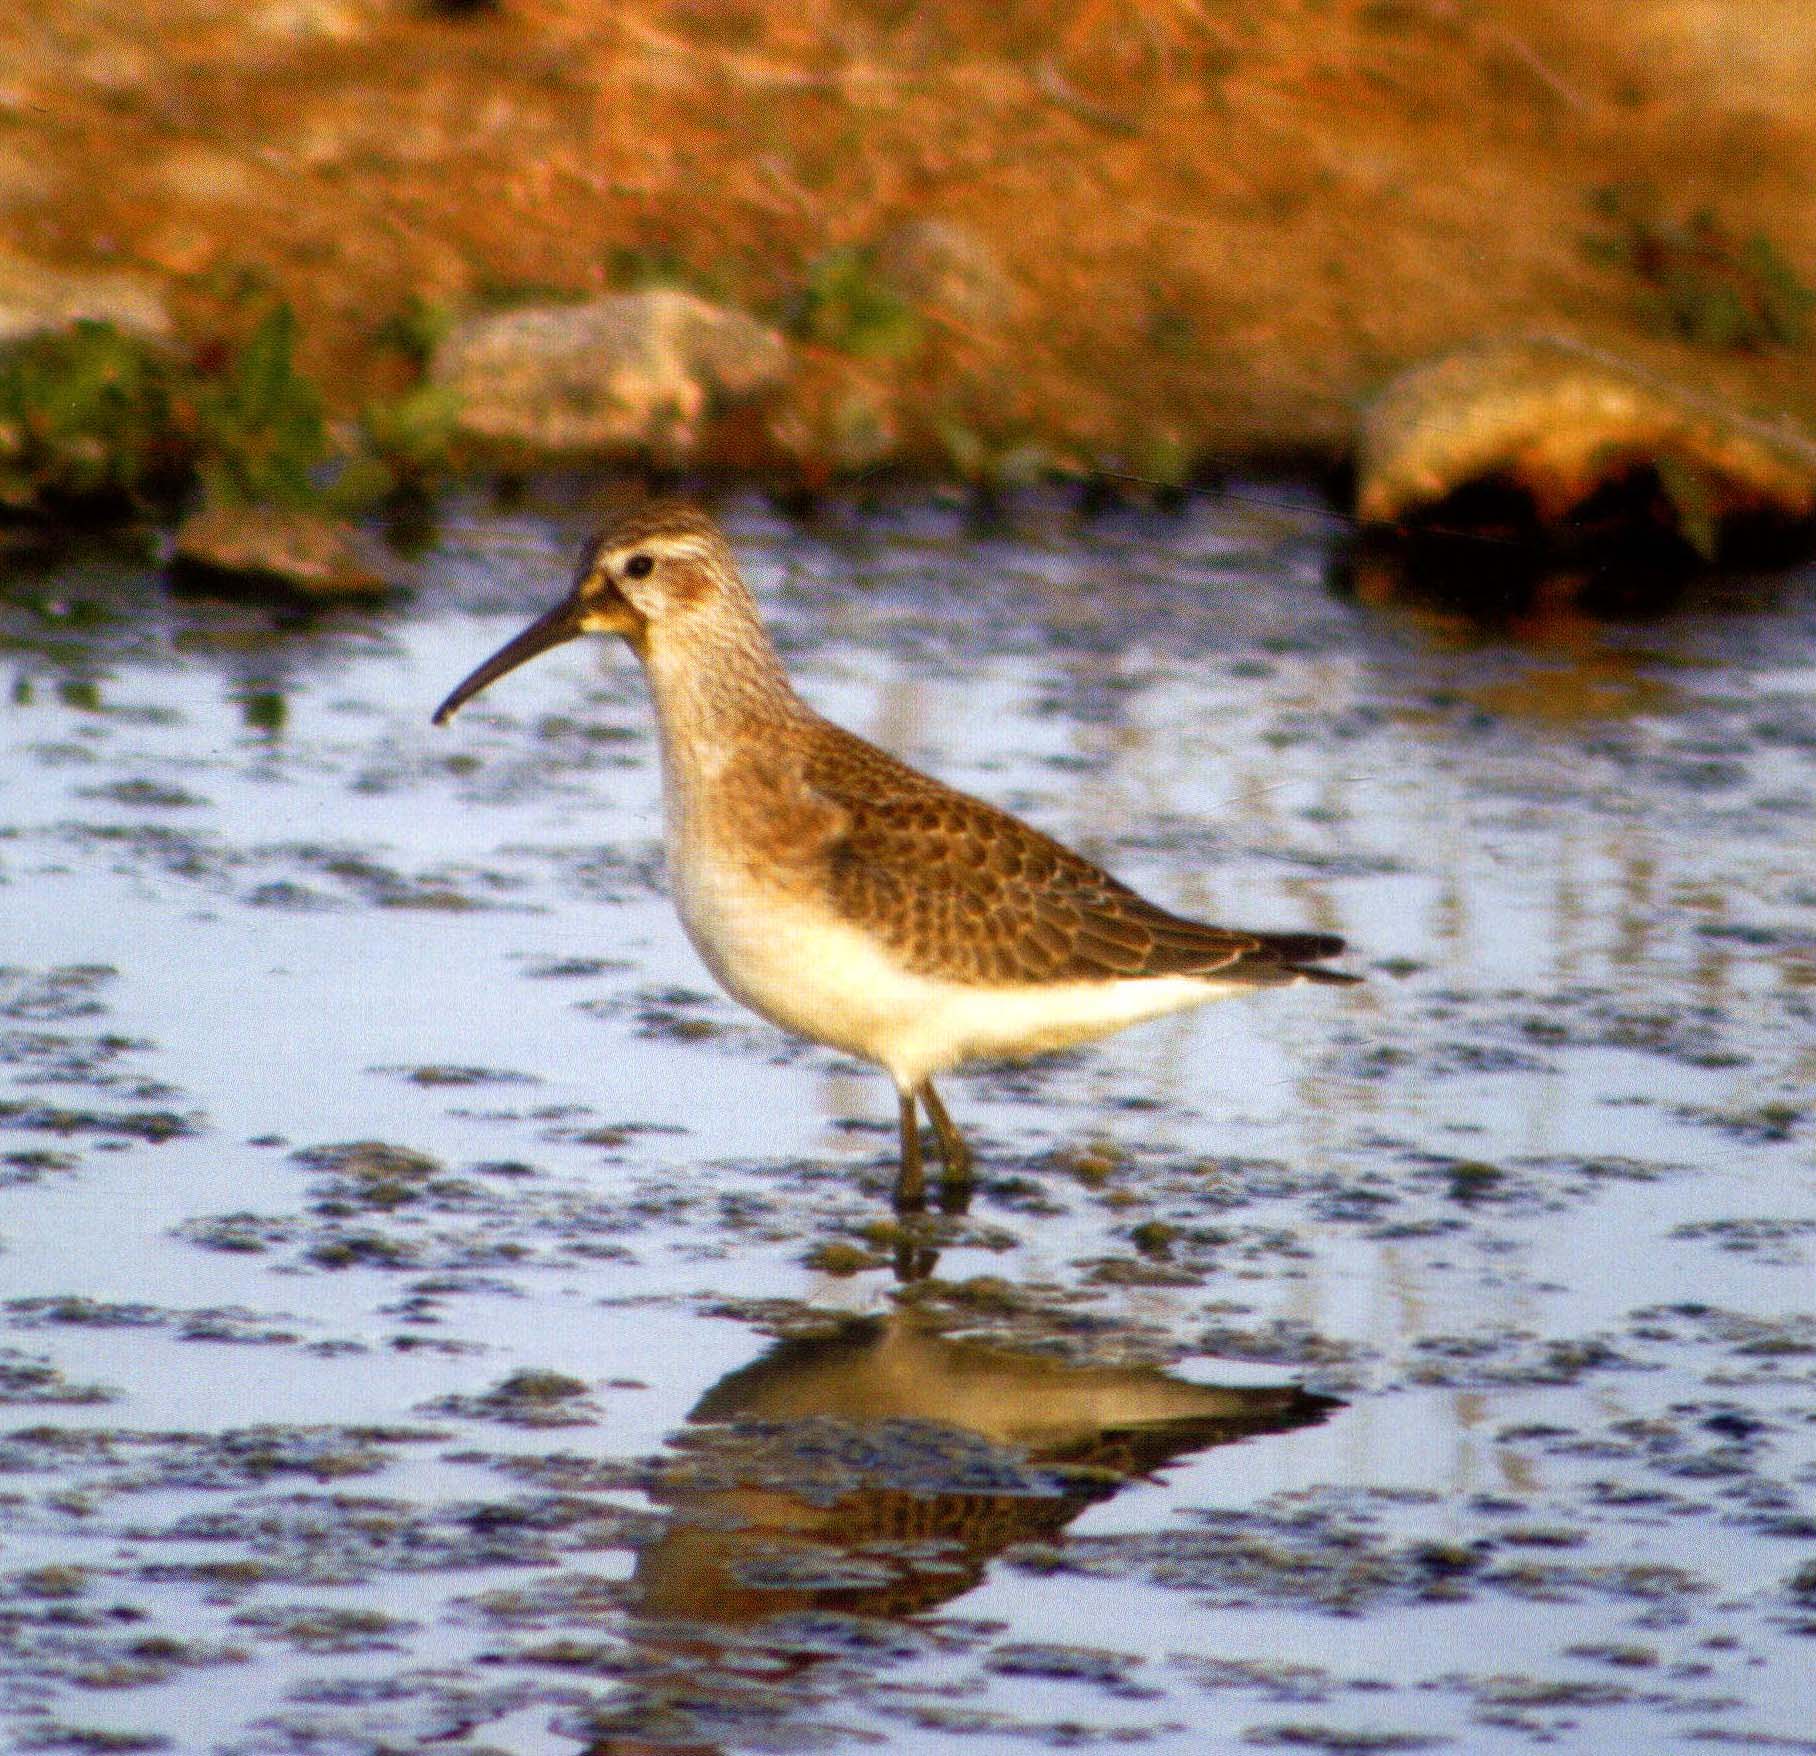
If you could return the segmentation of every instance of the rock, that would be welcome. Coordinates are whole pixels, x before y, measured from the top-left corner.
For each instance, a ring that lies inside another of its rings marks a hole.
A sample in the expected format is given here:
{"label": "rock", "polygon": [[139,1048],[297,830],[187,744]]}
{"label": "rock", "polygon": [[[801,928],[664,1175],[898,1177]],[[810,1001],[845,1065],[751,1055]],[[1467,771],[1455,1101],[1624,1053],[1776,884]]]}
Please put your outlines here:
{"label": "rock", "polygon": [[263,0],[243,14],[243,25],[256,35],[286,44],[321,42],[343,44],[359,41],[372,33],[375,9],[361,0]]}
{"label": "rock", "polygon": [[228,204],[245,206],[257,202],[259,193],[258,183],[244,157],[208,145],[188,145],[178,148],[151,167],[151,177],[164,195],[178,202],[194,205]]}
{"label": "rock", "polygon": [[782,382],[791,365],[789,345],[779,332],[741,312],[719,308],[683,290],[657,288],[571,305],[540,305],[469,319],[457,325],[435,354],[430,380],[458,392],[461,436],[497,446],[560,454],[631,451],[678,459],[694,450],[709,409],[754,398]]}
{"label": "rock", "polygon": [[1015,287],[995,251],[976,234],[952,222],[938,219],[916,219],[899,226],[882,240],[875,255],[879,274],[894,288],[917,305],[934,309],[971,324],[996,325],[1009,317],[1015,304]]}
{"label": "rock", "polygon": [[172,571],[189,582],[254,590],[273,586],[312,598],[376,595],[390,588],[372,545],[346,521],[312,511],[209,500],[183,521],[176,532],[172,556]]}
{"label": "rock", "polygon": [[1516,489],[1528,500],[1540,526],[1551,533],[1602,490],[1654,478],[1681,537],[1706,556],[1712,553],[1724,525],[1737,518],[1783,526],[1806,524],[1816,513],[1816,445],[1804,433],[1749,417],[1710,394],[1570,340],[1526,337],[1483,344],[1415,366],[1390,385],[1363,414],[1358,442],[1357,511],[1366,524],[1412,524],[1468,487]]}
{"label": "rock", "polygon": [[124,332],[152,341],[165,341],[172,333],[172,321],[159,293],[150,283],[126,273],[76,271],[54,268],[0,249],[0,346],[65,326],[82,319],[105,321]]}

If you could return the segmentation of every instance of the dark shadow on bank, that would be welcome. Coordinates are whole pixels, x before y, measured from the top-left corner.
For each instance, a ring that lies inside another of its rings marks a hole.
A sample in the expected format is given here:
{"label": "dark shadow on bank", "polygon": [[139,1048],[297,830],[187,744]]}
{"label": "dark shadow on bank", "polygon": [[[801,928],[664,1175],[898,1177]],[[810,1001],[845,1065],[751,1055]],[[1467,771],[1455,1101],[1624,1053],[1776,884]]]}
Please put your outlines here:
{"label": "dark shadow on bank", "polygon": [[1426,606],[1496,630],[1563,612],[1613,622],[1648,622],[1715,597],[1729,601],[1744,580],[1762,609],[1771,597],[1770,575],[1805,562],[1816,543],[1811,524],[1757,511],[1686,507],[1687,489],[1647,466],[1613,477],[1564,518],[1545,519],[1520,484],[1496,478],[1470,482],[1407,523],[1363,530],[1335,552],[1329,580],[1336,593],[1375,606],[1398,602]]}

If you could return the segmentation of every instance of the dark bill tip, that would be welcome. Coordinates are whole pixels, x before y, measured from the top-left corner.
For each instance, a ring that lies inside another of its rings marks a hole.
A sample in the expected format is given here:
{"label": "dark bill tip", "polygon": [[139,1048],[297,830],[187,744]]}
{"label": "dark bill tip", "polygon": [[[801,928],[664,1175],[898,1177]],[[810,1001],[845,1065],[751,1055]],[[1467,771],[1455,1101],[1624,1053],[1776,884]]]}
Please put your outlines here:
{"label": "dark bill tip", "polygon": [[506,674],[540,654],[583,634],[581,606],[577,597],[570,597],[537,619],[461,681],[433,713],[432,724],[445,725],[464,703]]}

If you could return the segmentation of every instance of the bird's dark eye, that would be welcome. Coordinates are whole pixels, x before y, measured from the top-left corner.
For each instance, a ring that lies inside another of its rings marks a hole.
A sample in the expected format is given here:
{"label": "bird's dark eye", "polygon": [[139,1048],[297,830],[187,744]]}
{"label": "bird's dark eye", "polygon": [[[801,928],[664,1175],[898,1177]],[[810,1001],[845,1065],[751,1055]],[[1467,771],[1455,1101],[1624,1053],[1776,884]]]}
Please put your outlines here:
{"label": "bird's dark eye", "polygon": [[647,577],[653,570],[655,565],[653,557],[646,553],[639,553],[629,557],[624,566],[624,573],[627,578],[640,579]]}

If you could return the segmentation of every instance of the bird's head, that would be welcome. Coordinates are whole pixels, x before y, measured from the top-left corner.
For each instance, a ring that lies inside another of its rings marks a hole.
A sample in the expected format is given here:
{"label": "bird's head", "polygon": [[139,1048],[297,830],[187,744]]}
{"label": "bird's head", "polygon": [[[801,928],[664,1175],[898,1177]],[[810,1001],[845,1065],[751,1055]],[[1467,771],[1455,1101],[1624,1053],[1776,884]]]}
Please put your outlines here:
{"label": "bird's head", "polygon": [[620,517],[591,538],[582,551],[569,594],[480,665],[450,693],[433,715],[435,724],[445,724],[462,705],[504,675],[551,648],[588,633],[620,634],[646,662],[657,643],[671,644],[728,616],[755,617],[726,538],[704,512],[684,502],[656,501]]}

